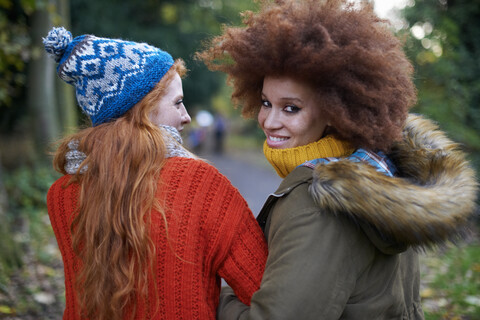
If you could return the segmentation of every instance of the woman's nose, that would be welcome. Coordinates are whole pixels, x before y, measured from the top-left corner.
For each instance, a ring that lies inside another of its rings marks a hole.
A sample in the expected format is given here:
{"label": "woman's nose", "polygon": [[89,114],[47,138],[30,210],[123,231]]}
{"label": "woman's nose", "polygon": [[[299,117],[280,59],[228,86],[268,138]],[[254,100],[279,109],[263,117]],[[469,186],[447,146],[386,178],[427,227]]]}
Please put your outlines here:
{"label": "woman's nose", "polygon": [[183,104],[182,111],[182,115],[181,120],[182,118],[182,124],[189,124],[191,122],[191,118],[186,109],[184,105]]}
{"label": "woman's nose", "polygon": [[280,121],[279,120],[279,116],[278,112],[274,109],[273,108],[264,114],[264,120],[263,124],[264,128],[272,129],[276,129],[280,127],[281,125]]}

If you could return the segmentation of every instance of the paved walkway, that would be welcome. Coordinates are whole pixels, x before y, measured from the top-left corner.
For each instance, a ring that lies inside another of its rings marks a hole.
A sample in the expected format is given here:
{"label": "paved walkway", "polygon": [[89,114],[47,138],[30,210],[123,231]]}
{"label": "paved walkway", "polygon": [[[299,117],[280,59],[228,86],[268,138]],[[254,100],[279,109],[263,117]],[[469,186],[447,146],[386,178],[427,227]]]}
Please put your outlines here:
{"label": "paved walkway", "polygon": [[212,163],[219,171],[225,175],[240,192],[247,202],[255,216],[259,213],[268,195],[276,190],[282,179],[277,175],[272,167],[266,161],[259,150],[259,154],[252,152],[234,155],[230,154],[220,155],[210,154],[200,155]]}

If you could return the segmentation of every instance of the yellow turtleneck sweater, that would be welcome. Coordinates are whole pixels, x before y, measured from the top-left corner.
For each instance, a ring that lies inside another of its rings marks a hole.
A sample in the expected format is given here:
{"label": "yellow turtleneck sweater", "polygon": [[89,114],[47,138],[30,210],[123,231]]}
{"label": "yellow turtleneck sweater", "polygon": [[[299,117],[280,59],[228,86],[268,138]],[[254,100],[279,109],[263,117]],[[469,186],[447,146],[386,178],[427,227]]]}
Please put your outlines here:
{"label": "yellow turtleneck sweater", "polygon": [[306,145],[293,148],[280,149],[270,148],[265,141],[263,148],[264,153],[266,158],[274,168],[279,176],[283,178],[287,176],[293,169],[307,161],[320,158],[337,157],[348,156],[352,154],[354,150],[349,143],[335,138],[332,136],[327,136],[317,141]]}

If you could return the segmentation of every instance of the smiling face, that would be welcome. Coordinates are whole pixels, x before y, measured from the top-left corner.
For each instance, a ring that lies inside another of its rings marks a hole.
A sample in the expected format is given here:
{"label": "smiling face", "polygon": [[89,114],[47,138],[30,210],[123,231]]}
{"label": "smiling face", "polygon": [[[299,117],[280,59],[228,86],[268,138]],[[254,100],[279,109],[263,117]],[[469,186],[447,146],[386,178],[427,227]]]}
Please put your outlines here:
{"label": "smiling face", "polygon": [[184,126],[185,125],[190,123],[191,119],[183,103],[183,93],[181,77],[176,73],[174,77],[165,90],[165,93],[159,101],[156,108],[150,113],[150,120],[156,125],[166,125],[174,127],[181,132]]}
{"label": "smiling face", "polygon": [[328,122],[322,115],[320,110],[317,105],[315,93],[312,87],[305,83],[288,77],[270,77],[266,76],[264,80],[262,94],[262,105],[258,115],[258,121],[267,138],[268,147],[281,149],[299,147],[317,141],[323,137]]}

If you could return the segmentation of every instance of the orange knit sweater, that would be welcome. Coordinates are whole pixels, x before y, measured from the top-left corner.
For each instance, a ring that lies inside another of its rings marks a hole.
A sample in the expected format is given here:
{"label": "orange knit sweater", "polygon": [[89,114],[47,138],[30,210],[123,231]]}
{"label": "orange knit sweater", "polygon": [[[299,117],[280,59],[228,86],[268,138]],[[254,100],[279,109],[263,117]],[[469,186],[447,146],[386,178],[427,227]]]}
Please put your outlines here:
{"label": "orange knit sweater", "polygon": [[[152,212],[151,237],[156,247],[156,270],[158,303],[147,301],[139,301],[137,312],[135,319],[215,319],[220,289],[220,277],[224,278],[243,302],[249,304],[252,294],[258,289],[266,262],[267,248],[262,232],[243,198],[224,176],[205,161],[176,157],[168,159],[161,173],[158,196],[165,205],[168,223],[169,244],[167,241],[164,223],[159,213]],[[63,319],[80,319],[74,286],[75,277],[79,262],[72,249],[70,227],[78,196],[79,186],[75,184],[64,187],[71,177],[67,175],[56,181],[50,189],[47,198],[50,220],[63,258],[64,266],[66,294],[66,307]],[[150,291],[154,290],[151,284]]]}

